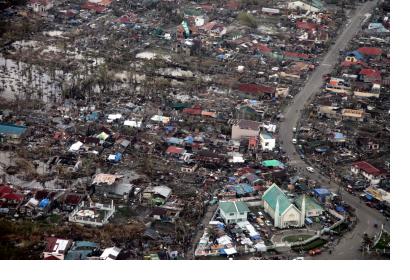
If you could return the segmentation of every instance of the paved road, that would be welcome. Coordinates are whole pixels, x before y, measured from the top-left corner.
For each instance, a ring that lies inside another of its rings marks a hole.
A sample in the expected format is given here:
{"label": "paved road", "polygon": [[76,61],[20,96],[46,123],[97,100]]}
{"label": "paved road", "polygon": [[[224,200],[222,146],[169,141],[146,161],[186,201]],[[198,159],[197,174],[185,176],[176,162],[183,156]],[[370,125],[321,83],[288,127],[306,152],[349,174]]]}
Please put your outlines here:
{"label": "paved road", "polygon": [[[302,89],[295,97],[290,105],[285,109],[283,122],[280,125],[278,135],[279,141],[283,143],[282,147],[289,157],[291,165],[298,168],[312,179],[316,180],[334,191],[338,191],[338,186],[333,183],[329,183],[329,179],[317,173],[311,174],[306,171],[307,164],[301,160],[296,151],[295,147],[292,143],[293,133],[292,129],[297,126],[298,121],[301,116],[301,112],[305,106],[309,104],[311,99],[315,93],[319,92],[323,83],[322,76],[330,72],[333,68],[337,61],[340,49],[345,49],[348,43],[357,33],[360,29],[364,14],[370,12],[375,8],[377,1],[367,2],[357,9],[334,44],[323,59],[322,63],[316,68]],[[342,191],[342,199],[355,208],[357,213],[358,222],[354,230],[344,236],[334,250],[332,255],[324,254],[314,258],[333,259],[361,259],[365,258],[358,250],[360,247],[363,233],[365,232],[372,235],[376,233],[374,226],[375,222],[385,224],[385,228],[389,231],[389,225],[384,216],[374,209],[368,207],[364,204],[356,197]]]}

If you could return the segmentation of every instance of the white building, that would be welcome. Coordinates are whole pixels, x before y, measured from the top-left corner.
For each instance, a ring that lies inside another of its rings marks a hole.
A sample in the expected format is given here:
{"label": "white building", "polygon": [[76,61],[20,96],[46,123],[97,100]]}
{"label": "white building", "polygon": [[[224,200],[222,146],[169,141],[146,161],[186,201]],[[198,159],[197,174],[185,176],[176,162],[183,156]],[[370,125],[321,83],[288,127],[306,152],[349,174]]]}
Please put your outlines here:
{"label": "white building", "polygon": [[293,204],[292,204],[288,198],[279,187],[274,183],[268,190],[267,189],[262,197],[264,211],[267,213],[274,219],[274,226],[278,228],[300,227],[304,226],[305,220],[305,199],[303,199],[301,210],[300,210]]}
{"label": "white building", "polygon": [[271,134],[264,132],[263,132],[259,135],[261,147],[263,151],[267,150],[272,151],[275,147],[275,139]]}
{"label": "white building", "polygon": [[247,216],[250,211],[245,202],[241,201],[220,201],[219,204],[220,214],[226,225],[227,224],[236,223],[238,222],[247,221]]}
{"label": "white building", "polygon": [[53,1],[51,0],[30,0],[28,6],[30,8],[35,12],[38,13],[43,13],[47,11],[53,7]]}
{"label": "white building", "polygon": [[288,9],[293,10],[299,9],[302,10],[312,12],[318,12],[322,10],[323,6],[323,5],[320,1],[316,0],[312,0],[314,1],[292,1],[288,3]]}
{"label": "white building", "polygon": [[382,177],[382,171],[369,163],[365,161],[361,161],[359,162],[353,163],[351,167],[351,172],[354,174],[360,174],[366,178],[372,185],[376,185],[379,184]]}

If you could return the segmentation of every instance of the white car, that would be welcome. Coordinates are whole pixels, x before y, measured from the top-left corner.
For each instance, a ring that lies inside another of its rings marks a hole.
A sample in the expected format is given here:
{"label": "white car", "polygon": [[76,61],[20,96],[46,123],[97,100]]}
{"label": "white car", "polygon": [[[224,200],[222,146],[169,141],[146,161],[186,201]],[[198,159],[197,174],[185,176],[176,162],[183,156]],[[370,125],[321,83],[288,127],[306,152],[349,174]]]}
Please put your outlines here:
{"label": "white car", "polygon": [[304,257],[297,257],[292,260],[304,260]]}
{"label": "white car", "polygon": [[313,168],[308,166],[308,167],[305,168],[311,173],[315,172],[314,171],[314,169]]}

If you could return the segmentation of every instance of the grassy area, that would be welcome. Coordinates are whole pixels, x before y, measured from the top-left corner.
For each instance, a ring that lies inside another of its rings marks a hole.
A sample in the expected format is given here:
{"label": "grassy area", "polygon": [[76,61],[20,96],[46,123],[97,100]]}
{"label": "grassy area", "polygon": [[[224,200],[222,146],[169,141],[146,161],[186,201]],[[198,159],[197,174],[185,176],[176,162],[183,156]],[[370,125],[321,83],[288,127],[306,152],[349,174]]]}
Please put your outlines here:
{"label": "grassy area", "polygon": [[298,251],[302,250],[306,251],[320,247],[324,245],[328,241],[319,238],[307,244],[300,246],[292,246],[292,249],[296,251]]}
{"label": "grassy area", "polygon": [[283,241],[292,243],[294,242],[303,241],[313,236],[314,235],[307,235],[302,234],[298,235],[290,235],[283,238]]}
{"label": "grassy area", "polygon": [[384,232],[383,232],[381,237],[379,241],[375,246],[374,248],[377,249],[389,249],[390,247],[390,235],[388,233]]}

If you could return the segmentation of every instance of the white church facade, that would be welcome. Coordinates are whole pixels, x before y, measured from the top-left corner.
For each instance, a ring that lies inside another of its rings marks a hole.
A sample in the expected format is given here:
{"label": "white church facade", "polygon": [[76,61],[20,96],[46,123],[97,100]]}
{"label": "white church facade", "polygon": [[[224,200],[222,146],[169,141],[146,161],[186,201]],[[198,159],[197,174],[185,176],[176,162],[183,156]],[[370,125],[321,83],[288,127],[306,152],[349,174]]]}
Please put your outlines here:
{"label": "white church facade", "polygon": [[272,184],[265,192],[262,197],[264,211],[270,215],[274,220],[274,226],[281,229],[293,227],[300,227],[304,226],[305,222],[305,198],[303,198],[302,203],[301,210],[296,207],[276,184]]}

